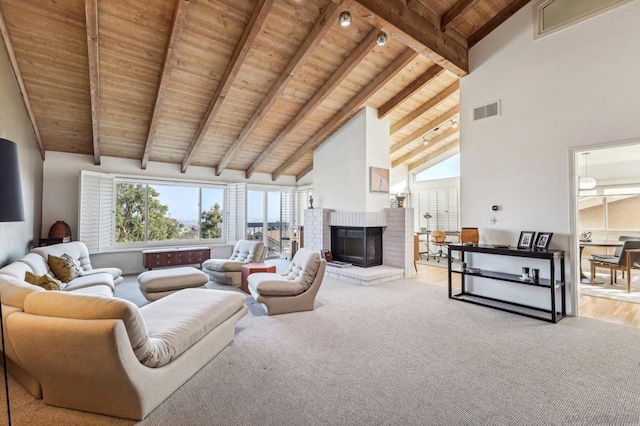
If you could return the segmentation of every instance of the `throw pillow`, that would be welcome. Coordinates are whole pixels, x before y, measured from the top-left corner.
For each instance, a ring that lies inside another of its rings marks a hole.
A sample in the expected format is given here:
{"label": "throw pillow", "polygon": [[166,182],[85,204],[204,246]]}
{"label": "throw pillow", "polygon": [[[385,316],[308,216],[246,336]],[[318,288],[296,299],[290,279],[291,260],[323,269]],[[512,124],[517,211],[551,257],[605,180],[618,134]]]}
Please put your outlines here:
{"label": "throw pillow", "polygon": [[38,276],[26,270],[25,277],[25,281],[31,284],[36,285],[42,287],[46,290],[55,290],[60,291],[64,289],[62,283],[48,274],[45,274],[41,276]]}
{"label": "throw pillow", "polygon": [[48,254],[48,264],[51,270],[56,277],[63,282],[67,283],[75,278],[82,276],[82,271],[76,264],[73,259],[69,255],[65,254],[59,257]]}

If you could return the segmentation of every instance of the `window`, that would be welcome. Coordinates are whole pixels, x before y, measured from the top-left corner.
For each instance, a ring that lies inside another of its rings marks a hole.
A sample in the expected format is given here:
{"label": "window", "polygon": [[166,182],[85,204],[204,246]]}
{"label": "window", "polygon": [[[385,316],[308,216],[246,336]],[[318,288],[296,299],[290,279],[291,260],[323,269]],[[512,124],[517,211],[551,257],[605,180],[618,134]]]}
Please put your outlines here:
{"label": "window", "polygon": [[460,176],[460,155],[456,154],[425,170],[415,175],[416,182],[426,181],[440,179],[451,178]]}
{"label": "window", "polygon": [[597,15],[605,12],[630,1],[631,0],[544,0],[539,3],[535,9],[537,24],[536,32],[535,36],[538,37],[567,27]]}
{"label": "window", "polygon": [[80,182],[80,202],[79,239],[87,245],[90,253],[100,253],[117,248],[184,243],[196,243],[202,241],[215,242],[223,240],[225,221],[225,199],[226,185],[211,185],[193,182],[155,181],[82,171]]}
{"label": "window", "polygon": [[137,180],[117,179],[116,184],[115,211],[115,244],[160,243],[168,241],[193,241],[222,239],[224,189],[220,187],[211,187],[193,184],[168,182],[164,183],[148,183]]}
{"label": "window", "polygon": [[[592,232],[592,239],[616,239],[621,235],[638,235],[640,231],[640,188],[625,188],[621,189],[604,188],[604,195],[590,196],[580,196],[578,200],[579,212],[579,232]],[[612,195],[614,194],[625,194],[623,195]]]}

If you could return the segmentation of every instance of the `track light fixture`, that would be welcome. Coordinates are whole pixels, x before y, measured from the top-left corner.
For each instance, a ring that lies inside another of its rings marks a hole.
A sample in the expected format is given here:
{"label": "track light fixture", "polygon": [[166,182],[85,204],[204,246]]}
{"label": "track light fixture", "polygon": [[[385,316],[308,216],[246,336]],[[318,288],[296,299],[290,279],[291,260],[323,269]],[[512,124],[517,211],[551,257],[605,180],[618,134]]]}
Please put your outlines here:
{"label": "track light fixture", "polygon": [[344,27],[348,27],[351,23],[352,20],[350,12],[346,11],[343,11],[339,16],[339,22],[340,26]]}
{"label": "track light fixture", "polygon": [[377,45],[382,46],[386,45],[386,44],[388,40],[387,35],[385,32],[382,32],[377,36],[376,41]]}

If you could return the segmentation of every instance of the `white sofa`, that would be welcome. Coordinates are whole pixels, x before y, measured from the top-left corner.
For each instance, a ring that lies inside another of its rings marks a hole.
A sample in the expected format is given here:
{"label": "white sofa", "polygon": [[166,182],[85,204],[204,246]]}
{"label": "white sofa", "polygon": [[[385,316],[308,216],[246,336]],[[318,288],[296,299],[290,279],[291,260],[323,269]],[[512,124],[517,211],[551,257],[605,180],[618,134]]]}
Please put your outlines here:
{"label": "white sofa", "polygon": [[26,270],[40,276],[47,267],[42,254],[72,251],[78,244],[67,243],[36,249],[22,258],[0,269],[0,290],[5,331],[5,346],[9,371],[33,395],[52,405],[132,419],[141,420],[229,344],[233,341],[236,323],[247,313],[244,296],[238,293],[201,289],[185,289],[141,308],[125,300],[113,297],[113,274],[106,272],[90,272],[72,281],[65,291],[48,291],[24,281]]}

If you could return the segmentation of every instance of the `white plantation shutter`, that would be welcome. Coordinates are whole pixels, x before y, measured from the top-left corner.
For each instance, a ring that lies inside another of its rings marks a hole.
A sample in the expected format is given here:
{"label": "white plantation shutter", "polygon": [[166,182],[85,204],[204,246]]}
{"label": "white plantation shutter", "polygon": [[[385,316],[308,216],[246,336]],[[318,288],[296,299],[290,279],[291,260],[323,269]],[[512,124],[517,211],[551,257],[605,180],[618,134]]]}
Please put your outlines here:
{"label": "white plantation shutter", "polygon": [[114,177],[108,174],[85,171],[81,171],[80,178],[79,229],[79,240],[85,243],[90,253],[98,253],[110,251],[113,247],[114,231]]}
{"label": "white plantation shutter", "polygon": [[295,188],[291,187],[292,188],[283,188],[281,192],[281,215],[284,228],[284,233],[288,235],[290,229],[297,225],[296,211],[295,204]]}
{"label": "white plantation shutter", "polygon": [[296,211],[296,226],[304,226],[304,210],[309,208],[310,204],[309,202],[309,198],[312,194],[312,188],[297,189]]}
{"label": "white plantation shutter", "polygon": [[456,231],[460,230],[459,207],[459,190],[456,188],[441,188],[432,190],[419,192],[418,197],[419,197],[420,219],[419,218],[420,227],[427,227],[427,220],[421,216],[428,211],[433,217],[429,220],[429,230],[438,229],[444,231]]}
{"label": "white plantation shutter", "polygon": [[246,183],[233,183],[228,185],[227,196],[227,216],[226,220],[227,228],[227,242],[234,244],[238,241],[246,238],[246,201],[247,187]]}

